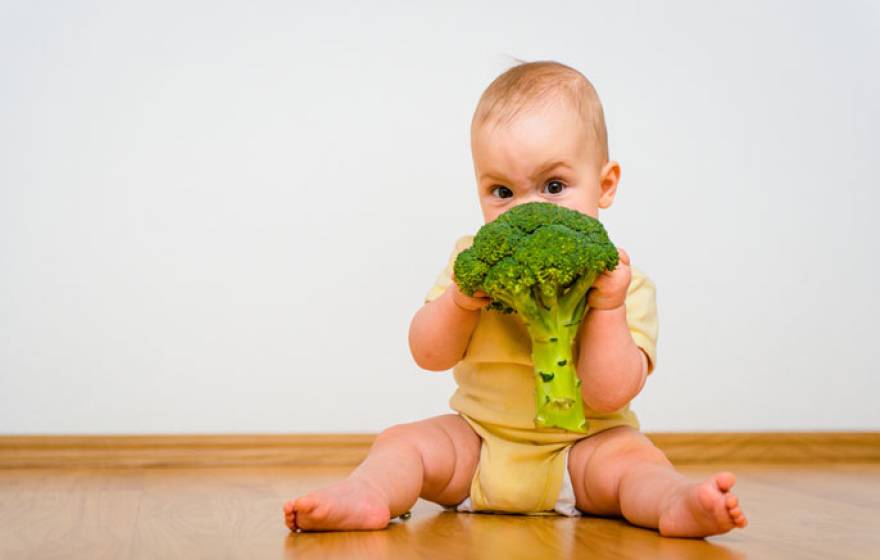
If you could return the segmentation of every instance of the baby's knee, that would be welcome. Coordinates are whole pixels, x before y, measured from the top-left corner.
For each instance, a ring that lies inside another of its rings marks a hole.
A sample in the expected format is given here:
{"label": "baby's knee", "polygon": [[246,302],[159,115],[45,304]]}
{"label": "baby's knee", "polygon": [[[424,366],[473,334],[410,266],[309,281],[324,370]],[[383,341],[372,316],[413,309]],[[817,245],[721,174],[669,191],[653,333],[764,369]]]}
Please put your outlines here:
{"label": "baby's knee", "polygon": [[616,463],[622,466],[626,465],[655,463],[664,465],[670,463],[666,455],[651,442],[649,438],[637,430],[633,429],[620,434],[618,438],[608,442],[603,451],[609,456],[610,462]]}
{"label": "baby's knee", "polygon": [[419,427],[416,423],[403,423],[390,426],[378,434],[373,445],[379,444],[396,443],[415,443],[420,437],[424,437],[422,433],[424,430]]}
{"label": "baby's knee", "polygon": [[590,442],[592,449],[581,455],[582,467],[589,478],[607,480],[613,486],[622,473],[634,465],[655,464],[668,464],[669,460],[645,435],[633,428],[617,428],[594,436],[598,441]]}
{"label": "baby's knee", "polygon": [[398,444],[411,445],[421,450],[427,447],[434,448],[438,447],[444,449],[452,447],[449,434],[437,422],[438,418],[429,419],[393,425],[381,432],[376,439],[376,443],[385,443],[392,442]]}
{"label": "baby's knee", "polygon": [[583,476],[592,505],[591,510],[600,513],[615,513],[618,503],[618,491],[621,479],[635,466],[651,464],[669,464],[668,460],[661,450],[654,446],[648,438],[633,428],[610,430],[592,437],[602,438],[592,443],[592,449],[581,456],[582,464],[575,466],[574,470]]}

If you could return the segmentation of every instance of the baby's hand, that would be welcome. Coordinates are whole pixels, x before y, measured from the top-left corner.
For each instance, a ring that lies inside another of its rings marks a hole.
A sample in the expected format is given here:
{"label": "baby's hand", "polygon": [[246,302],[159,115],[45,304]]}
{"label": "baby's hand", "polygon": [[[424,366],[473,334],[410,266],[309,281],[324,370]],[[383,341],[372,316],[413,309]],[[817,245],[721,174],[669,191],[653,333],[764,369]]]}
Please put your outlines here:
{"label": "baby's hand", "polygon": [[595,309],[614,309],[623,305],[631,280],[630,256],[622,249],[618,247],[619,259],[619,265],[612,271],[606,271],[597,278],[587,296],[588,307]]}
{"label": "baby's hand", "polygon": [[449,289],[451,290],[454,303],[464,310],[471,311],[479,310],[488,305],[491,301],[487,294],[481,291],[475,291],[473,297],[465,295],[459,288],[454,278],[453,277],[453,282]]}

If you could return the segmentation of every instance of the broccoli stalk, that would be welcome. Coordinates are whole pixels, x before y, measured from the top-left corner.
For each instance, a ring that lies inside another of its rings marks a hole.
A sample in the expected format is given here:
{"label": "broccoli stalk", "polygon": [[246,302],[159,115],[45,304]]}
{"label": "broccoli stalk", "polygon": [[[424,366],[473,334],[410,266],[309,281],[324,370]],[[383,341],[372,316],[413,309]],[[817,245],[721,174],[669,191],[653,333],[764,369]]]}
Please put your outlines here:
{"label": "broccoli stalk", "polygon": [[558,299],[556,305],[539,309],[542,313],[535,317],[523,315],[532,343],[531,355],[536,377],[536,425],[540,427],[559,427],[575,431],[586,431],[587,427],[580,387],[581,383],[572,354],[573,346],[581,322],[586,312],[586,293],[597,276],[593,271],[582,277]]}
{"label": "broccoli stalk", "polygon": [[455,264],[456,281],[464,292],[471,295],[476,291],[485,291],[492,299],[489,310],[520,314],[532,341],[532,357],[535,378],[536,426],[561,428],[579,432],[587,432],[581,388],[573,357],[573,345],[581,322],[587,310],[586,295],[598,275],[617,266],[618,253],[601,224],[593,218],[549,203],[529,203],[515,207],[480,229],[472,246],[457,257]]}

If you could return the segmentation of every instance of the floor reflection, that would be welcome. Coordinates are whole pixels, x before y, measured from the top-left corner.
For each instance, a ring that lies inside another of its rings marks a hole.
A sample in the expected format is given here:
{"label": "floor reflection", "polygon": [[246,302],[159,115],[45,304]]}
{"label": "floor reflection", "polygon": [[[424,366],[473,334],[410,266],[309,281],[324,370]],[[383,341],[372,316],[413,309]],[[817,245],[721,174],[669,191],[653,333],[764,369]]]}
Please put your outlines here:
{"label": "floor reflection", "polygon": [[343,559],[417,558],[510,559],[545,557],[560,558],[580,558],[587,554],[592,559],[629,557],[684,560],[701,558],[740,559],[746,556],[720,545],[701,539],[672,539],[660,537],[656,532],[633,527],[620,520],[588,517],[577,518],[455,513],[435,511],[416,511],[411,519],[405,522],[397,520],[387,530],[366,532],[303,533],[290,534],[284,541],[285,557],[301,559]]}

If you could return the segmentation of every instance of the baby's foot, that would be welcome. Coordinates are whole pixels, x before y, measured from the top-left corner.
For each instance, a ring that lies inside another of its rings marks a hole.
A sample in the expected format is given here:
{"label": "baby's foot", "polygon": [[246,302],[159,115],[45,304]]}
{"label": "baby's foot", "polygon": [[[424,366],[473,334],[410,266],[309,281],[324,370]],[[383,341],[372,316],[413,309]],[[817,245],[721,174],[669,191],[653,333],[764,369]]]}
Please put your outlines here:
{"label": "baby's foot", "polygon": [[659,521],[659,531],[663,536],[678,537],[700,537],[724,533],[729,531],[735,527],[742,528],[748,523],[738,505],[738,499],[730,490],[735,482],[735,476],[728,472],[721,472],[714,475],[704,482],[687,485],[670,498],[668,504],[661,513]]}
{"label": "baby's foot", "polygon": [[391,519],[387,498],[382,492],[365,481],[350,477],[340,482],[288,502],[284,505],[285,523],[293,531],[300,529],[304,531],[329,530],[361,530],[382,529],[386,527]]}

